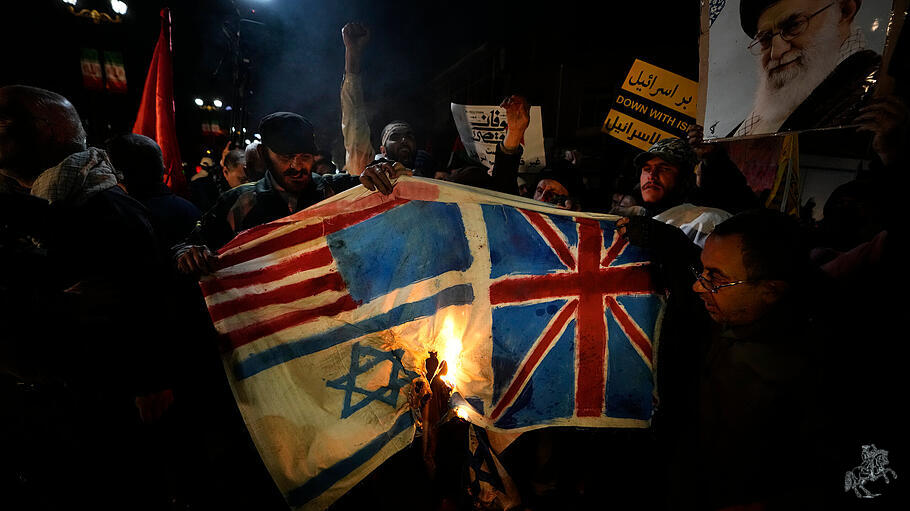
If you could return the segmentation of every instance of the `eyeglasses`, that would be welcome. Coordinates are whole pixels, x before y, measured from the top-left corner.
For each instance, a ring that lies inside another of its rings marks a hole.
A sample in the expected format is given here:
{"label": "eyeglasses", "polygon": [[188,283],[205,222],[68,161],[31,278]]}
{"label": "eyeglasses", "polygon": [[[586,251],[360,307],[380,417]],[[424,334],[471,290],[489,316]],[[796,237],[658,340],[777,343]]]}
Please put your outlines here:
{"label": "eyeglasses", "polygon": [[715,294],[722,288],[753,282],[749,280],[742,280],[718,284],[715,284],[707,278],[697,269],[693,266],[688,267],[695,278],[696,278],[703,288],[713,294]]}
{"label": "eyeglasses", "polygon": [[799,15],[794,17],[790,17],[781,22],[777,32],[764,31],[757,34],[753,41],[748,47],[749,51],[754,55],[758,56],[771,47],[772,41],[776,35],[780,35],[783,41],[790,41],[804,32],[808,26],[811,19],[836,3],[837,2],[833,2],[809,15]]}

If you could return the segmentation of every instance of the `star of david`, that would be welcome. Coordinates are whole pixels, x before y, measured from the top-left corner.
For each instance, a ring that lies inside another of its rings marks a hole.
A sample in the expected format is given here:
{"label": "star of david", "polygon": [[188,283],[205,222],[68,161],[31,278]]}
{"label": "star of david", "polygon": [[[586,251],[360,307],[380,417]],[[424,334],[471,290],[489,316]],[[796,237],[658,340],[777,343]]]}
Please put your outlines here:
{"label": "star of david", "polygon": [[[338,378],[327,382],[326,386],[345,391],[344,404],[342,411],[341,418],[347,418],[357,411],[374,401],[380,401],[393,407],[397,405],[399,390],[410,383],[419,374],[405,369],[401,363],[401,358],[405,351],[401,349],[388,351],[383,351],[367,346],[361,346],[359,342],[352,345],[350,369],[348,373]],[[358,376],[367,372],[377,365],[388,360],[392,364],[387,385],[374,390],[368,390],[357,386],[356,380]],[[352,404],[354,393],[364,395],[362,399]]]}

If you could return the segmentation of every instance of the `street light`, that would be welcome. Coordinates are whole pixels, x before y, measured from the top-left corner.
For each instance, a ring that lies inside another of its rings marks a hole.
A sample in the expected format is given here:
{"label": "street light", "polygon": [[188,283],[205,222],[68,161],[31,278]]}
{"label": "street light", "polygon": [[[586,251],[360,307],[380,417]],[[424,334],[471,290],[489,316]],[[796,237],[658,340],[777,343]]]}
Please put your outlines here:
{"label": "street light", "polygon": [[125,15],[128,8],[126,3],[122,1],[118,0],[110,0],[111,7],[114,12],[120,15]]}
{"label": "street light", "polygon": [[194,102],[197,106],[201,107],[204,105],[204,101],[200,98],[195,98]]}
{"label": "street light", "polygon": [[222,101],[219,99],[214,99],[213,101],[213,105],[217,108],[221,108],[223,105]]}

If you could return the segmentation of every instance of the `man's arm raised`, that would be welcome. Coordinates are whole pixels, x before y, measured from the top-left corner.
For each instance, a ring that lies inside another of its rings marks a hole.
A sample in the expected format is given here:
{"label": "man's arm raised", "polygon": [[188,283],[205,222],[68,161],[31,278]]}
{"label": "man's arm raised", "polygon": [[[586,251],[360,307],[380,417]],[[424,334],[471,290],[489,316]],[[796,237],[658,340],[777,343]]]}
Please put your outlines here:
{"label": "man's arm raised", "polygon": [[363,94],[360,78],[360,66],[363,53],[370,36],[369,30],[361,23],[352,22],[345,25],[342,30],[342,36],[345,47],[345,74],[341,89],[342,131],[346,155],[345,171],[351,174],[360,174],[373,160],[375,152],[370,140],[370,129],[364,105]]}
{"label": "man's arm raised", "polygon": [[514,195],[518,194],[517,178],[518,170],[523,150],[521,143],[530,122],[530,106],[527,100],[521,96],[513,95],[506,98],[500,106],[506,110],[507,133],[505,139],[497,146],[496,159],[492,171],[492,189],[497,191]]}

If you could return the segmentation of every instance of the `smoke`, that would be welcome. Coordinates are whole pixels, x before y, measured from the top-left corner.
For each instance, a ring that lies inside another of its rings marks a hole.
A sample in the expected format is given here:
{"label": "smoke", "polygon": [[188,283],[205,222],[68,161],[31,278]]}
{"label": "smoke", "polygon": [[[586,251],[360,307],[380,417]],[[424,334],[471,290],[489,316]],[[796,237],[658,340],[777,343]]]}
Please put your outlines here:
{"label": "smoke", "polygon": [[421,118],[426,116],[425,106],[418,99],[427,81],[430,51],[424,41],[416,40],[412,34],[422,32],[412,28],[419,25],[422,13],[413,9],[402,12],[373,2],[296,2],[275,0],[268,11],[264,7],[257,9],[256,19],[266,25],[246,27],[245,37],[253,59],[251,63],[251,89],[253,93],[249,100],[249,125],[255,129],[261,117],[273,111],[284,110],[296,112],[310,119],[316,128],[318,142],[321,148],[331,150],[336,161],[342,161],[339,93],[344,70],[344,48],[340,30],[349,20],[366,23],[372,32],[362,68],[366,104],[373,134],[374,147],[378,150],[378,134],[387,121],[401,118],[410,120],[418,131],[418,139],[424,128]]}

